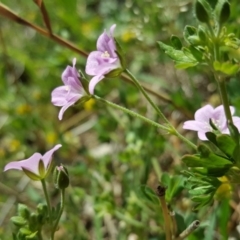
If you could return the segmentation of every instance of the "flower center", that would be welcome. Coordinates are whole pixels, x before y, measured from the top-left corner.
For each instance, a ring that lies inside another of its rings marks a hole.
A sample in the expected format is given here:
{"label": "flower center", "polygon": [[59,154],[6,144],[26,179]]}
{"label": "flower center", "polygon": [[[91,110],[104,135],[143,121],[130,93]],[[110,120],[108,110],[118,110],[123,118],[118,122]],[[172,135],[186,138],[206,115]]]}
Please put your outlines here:
{"label": "flower center", "polygon": [[70,91],[70,86],[65,86],[65,90],[68,91]]}
{"label": "flower center", "polygon": [[104,58],[109,58],[110,57],[110,53],[109,55],[108,51],[104,51],[106,52],[102,53],[101,57]]}

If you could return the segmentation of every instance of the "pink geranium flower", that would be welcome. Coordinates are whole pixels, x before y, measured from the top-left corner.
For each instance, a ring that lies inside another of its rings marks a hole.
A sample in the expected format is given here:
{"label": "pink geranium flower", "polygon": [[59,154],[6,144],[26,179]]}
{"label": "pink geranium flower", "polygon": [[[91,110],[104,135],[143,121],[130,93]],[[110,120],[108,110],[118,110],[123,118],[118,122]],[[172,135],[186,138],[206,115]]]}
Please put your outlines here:
{"label": "pink geranium flower", "polygon": [[108,74],[112,71],[118,69],[122,70],[121,69],[121,64],[117,54],[116,53],[117,50],[115,41],[113,35],[114,30],[116,26],[115,24],[111,26],[110,31],[110,35],[107,34],[106,31],[100,35],[97,41],[97,51],[94,51],[89,54],[86,65],[86,73],[91,76],[94,76],[91,80],[89,84],[89,90],[90,94],[94,94],[94,89],[97,83],[100,81]]}
{"label": "pink geranium flower", "polygon": [[[207,105],[197,110],[194,116],[195,120],[192,120],[184,122],[183,127],[185,129],[196,131],[198,132],[198,136],[200,140],[208,140],[206,137],[205,133],[208,132],[213,132],[214,130],[210,124],[210,120],[211,120],[218,130],[220,134],[221,133],[229,134],[229,130],[227,124],[227,120],[225,114],[223,105],[220,106],[214,109],[211,105]],[[240,129],[240,118],[238,117],[233,117],[233,121],[235,126],[239,129]],[[233,116],[235,109],[234,111],[234,107],[230,106],[230,110]]]}
{"label": "pink geranium flower", "polygon": [[13,169],[24,171],[28,177],[29,177],[33,180],[40,180],[45,178],[48,173],[49,169],[51,165],[52,157],[53,153],[57,150],[63,145],[59,144],[55,145],[52,149],[48,151],[43,155],[42,156],[39,152],[33,154],[30,158],[18,161],[11,162],[6,165],[4,169],[4,171],[10,170]]}
{"label": "pink geranium flower", "polygon": [[55,106],[59,106],[62,107],[60,111],[58,116],[59,120],[62,120],[63,115],[66,110],[71,106],[77,102],[83,95],[83,89],[82,85],[80,81],[80,76],[76,68],[75,69],[76,60],[74,57],[73,62],[73,66],[67,66],[67,67],[62,74],[62,80],[65,86],[61,86],[56,88],[52,91],[52,102]]}

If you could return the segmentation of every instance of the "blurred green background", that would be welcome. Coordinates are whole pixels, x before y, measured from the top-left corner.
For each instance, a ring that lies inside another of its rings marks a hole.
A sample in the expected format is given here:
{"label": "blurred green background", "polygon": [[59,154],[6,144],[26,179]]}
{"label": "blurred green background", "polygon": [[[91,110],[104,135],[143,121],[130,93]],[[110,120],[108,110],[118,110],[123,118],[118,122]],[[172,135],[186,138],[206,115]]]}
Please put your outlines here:
{"label": "blurred green background", "polygon": [[[61,74],[67,65],[71,65],[73,57],[77,57],[77,69],[85,71],[86,58],[27,27],[0,16],[0,144],[1,170],[8,162],[27,158],[37,151],[43,153],[59,142],[64,146],[55,154],[54,161],[65,164],[69,169],[71,185],[67,190],[66,208],[60,223],[60,228],[56,235],[56,239],[103,239],[116,240],[164,239],[163,220],[160,205],[147,194],[151,188],[154,192],[162,177],[169,183],[168,201],[176,215],[178,230],[181,231],[195,219],[201,220],[201,227],[188,238],[189,240],[202,239],[226,239],[230,235],[240,238],[236,228],[239,221],[239,215],[233,205],[239,201],[237,188],[230,207],[227,199],[220,202],[216,201],[212,207],[203,208],[198,212],[191,212],[193,206],[184,187],[185,178],[180,173],[184,168],[180,160],[182,155],[191,151],[177,138],[168,136],[140,121],[92,100],[79,107],[72,107],[65,112],[63,120],[58,120],[58,108],[51,104],[51,91],[56,87],[62,85]],[[73,43],[79,48],[87,52],[95,50],[98,36],[116,22],[115,36],[125,52],[128,67],[141,83],[155,92],[151,97],[179,131],[183,133],[182,124],[185,120],[192,119],[195,110],[207,103],[217,106],[220,102],[215,82],[208,69],[198,68],[186,70],[175,70],[173,62],[158,48],[156,41],[162,41],[168,43],[172,34],[182,38],[182,32],[186,24],[197,25],[193,12],[194,1],[190,0],[125,0],[106,0],[102,1],[88,0],[52,1],[44,1],[49,14],[53,31],[57,35]],[[11,238],[12,226],[9,219],[16,213],[17,202],[21,202],[31,207],[43,201],[42,192],[38,183],[29,181],[17,170],[0,174],[0,239],[7,240]],[[118,78],[104,80],[97,85],[96,93],[100,96],[138,112],[154,120],[159,121],[155,113],[135,87]],[[44,28],[40,10],[33,1],[4,0],[0,2],[5,4],[22,18]],[[232,15],[228,25],[228,31],[236,33],[240,37],[239,25],[240,21],[238,0],[231,0]],[[236,107],[236,113],[240,115],[239,75],[228,84],[232,104]],[[49,182],[53,203],[57,205],[58,197],[50,178]],[[196,133],[184,132],[185,135],[196,142]],[[240,53],[235,51],[238,58]]]}

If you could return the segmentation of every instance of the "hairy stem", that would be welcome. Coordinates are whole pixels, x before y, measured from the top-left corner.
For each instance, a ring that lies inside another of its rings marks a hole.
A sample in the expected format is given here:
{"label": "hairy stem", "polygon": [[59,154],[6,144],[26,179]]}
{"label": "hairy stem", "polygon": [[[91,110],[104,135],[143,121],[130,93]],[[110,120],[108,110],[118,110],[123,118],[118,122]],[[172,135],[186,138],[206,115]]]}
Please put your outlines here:
{"label": "hairy stem", "polygon": [[94,95],[93,97],[97,100],[102,102],[107,105],[126,113],[132,116],[140,119],[147,123],[160,129],[165,131],[169,132],[170,128],[160,124],[156,123],[156,122],[149,119],[137,113],[126,108],[109,101],[102,98],[98,96]]}

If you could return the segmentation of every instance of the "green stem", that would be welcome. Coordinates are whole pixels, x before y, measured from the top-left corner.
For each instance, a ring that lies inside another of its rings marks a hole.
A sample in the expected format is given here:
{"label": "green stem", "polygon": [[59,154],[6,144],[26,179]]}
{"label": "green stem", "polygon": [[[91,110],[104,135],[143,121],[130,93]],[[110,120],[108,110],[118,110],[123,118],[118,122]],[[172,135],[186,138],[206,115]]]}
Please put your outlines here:
{"label": "green stem", "polygon": [[178,137],[179,138],[187,144],[196,150],[197,148],[198,147],[183,136],[171,125],[168,127],[165,126],[157,123],[139,114],[124,107],[118,105],[114,103],[104,99],[98,96],[94,95],[93,97],[97,100],[98,100],[112,107],[122,111],[132,116],[140,119],[150,124],[151,125],[156,127]]}
{"label": "green stem", "polygon": [[65,201],[65,189],[61,189],[61,195],[60,208],[57,218],[52,230],[51,240],[54,240],[54,235],[56,231],[59,221],[63,212]]}
{"label": "green stem", "polygon": [[182,135],[174,128],[171,130],[173,131],[172,134],[176,136],[184,142],[190,146],[194,149],[197,150],[197,146],[190,141]]}
{"label": "green stem", "polygon": [[41,226],[38,230],[37,237],[38,235],[38,240],[42,240],[43,239],[42,236],[41,229],[42,231]]}
{"label": "green stem", "polygon": [[48,193],[47,191],[45,179],[42,179],[41,181],[43,190],[47,204],[49,217],[50,223],[51,225],[52,221],[52,212],[51,205]]}
{"label": "green stem", "polygon": [[151,125],[156,127],[162,130],[164,130],[168,132],[171,130],[170,128],[163,125],[157,123],[137,113],[126,108],[109,101],[95,95],[93,97],[97,100],[98,100],[106,104],[107,105],[122,111],[132,116],[140,119],[146,122]]}
{"label": "green stem", "polygon": [[229,123],[233,124],[232,115],[230,109],[228,97],[226,88],[225,79],[220,79],[220,76],[217,82],[218,82],[218,84],[220,93],[222,102],[224,107],[225,114],[228,121],[228,123]]}
{"label": "green stem", "polygon": [[179,138],[187,144],[196,150],[197,149],[196,145],[191,142],[179,133],[172,125],[165,116],[151,99],[148,95],[144,89],[138,81],[128,69],[125,70],[126,73],[132,80],[139,89],[140,90],[151,105],[156,111],[161,118],[167,123],[169,127],[168,129],[170,134],[177,136]]}
{"label": "green stem", "polygon": [[138,81],[128,69],[125,70],[126,73],[132,80],[142,93],[148,101],[158,114],[166,123],[170,124],[168,120],[165,116],[159,109],[154,102],[153,102],[144,89]]}

